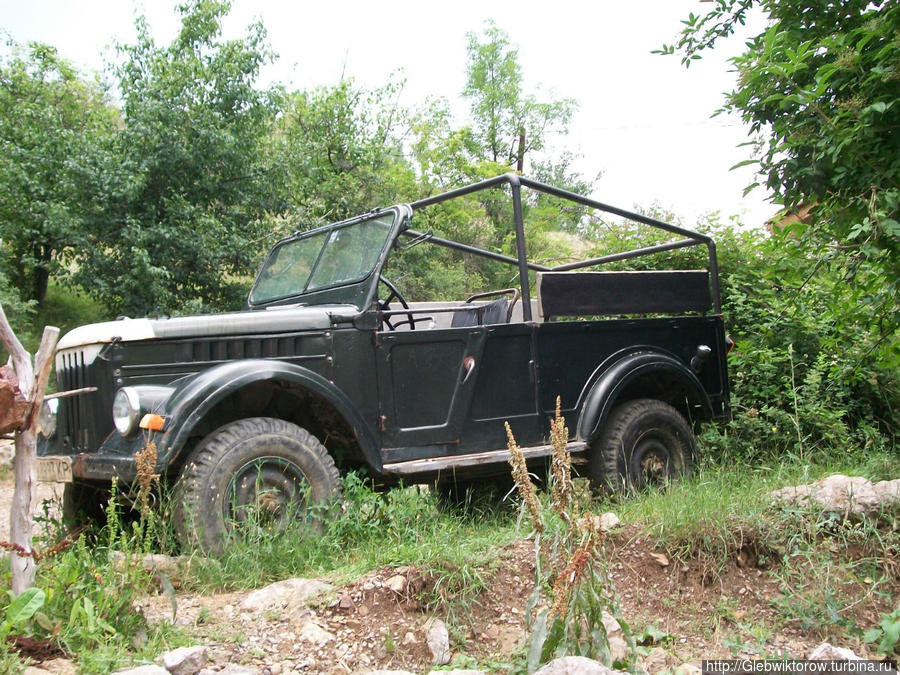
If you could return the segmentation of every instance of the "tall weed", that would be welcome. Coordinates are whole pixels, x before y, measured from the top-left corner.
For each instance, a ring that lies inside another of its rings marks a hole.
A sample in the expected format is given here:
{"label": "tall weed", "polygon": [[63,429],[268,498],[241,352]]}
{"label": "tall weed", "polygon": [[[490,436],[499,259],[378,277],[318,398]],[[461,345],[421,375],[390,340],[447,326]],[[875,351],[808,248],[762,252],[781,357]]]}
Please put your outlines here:
{"label": "tall weed", "polygon": [[590,512],[589,491],[578,491],[572,477],[571,458],[567,449],[568,431],[557,400],[556,416],[551,423],[552,452],[549,477],[550,493],[548,506],[541,502],[527,468],[524,456],[507,424],[509,459],[517,489],[532,526],[536,553],[535,589],[526,608],[530,635],[527,663],[528,672],[533,672],[542,664],[560,656],[577,655],[597,659],[611,666],[613,658],[604,618],[606,614],[619,624],[634,651],[629,629],[620,614],[613,585],[602,556],[602,543],[607,534],[609,519]]}

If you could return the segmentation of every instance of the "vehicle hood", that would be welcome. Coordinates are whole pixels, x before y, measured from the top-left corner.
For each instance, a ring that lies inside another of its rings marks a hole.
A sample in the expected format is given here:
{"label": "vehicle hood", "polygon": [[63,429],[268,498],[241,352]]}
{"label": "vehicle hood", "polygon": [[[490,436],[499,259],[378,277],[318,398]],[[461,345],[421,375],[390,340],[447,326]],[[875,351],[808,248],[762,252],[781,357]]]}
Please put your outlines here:
{"label": "vehicle hood", "polygon": [[201,337],[308,330],[321,330],[331,328],[337,320],[348,319],[359,314],[359,308],[349,305],[330,305],[305,307],[279,307],[266,310],[154,319],[145,318],[125,319],[82,326],[70,331],[59,340],[57,351],[94,346],[98,349],[104,344],[116,341],[124,342],[157,339]]}

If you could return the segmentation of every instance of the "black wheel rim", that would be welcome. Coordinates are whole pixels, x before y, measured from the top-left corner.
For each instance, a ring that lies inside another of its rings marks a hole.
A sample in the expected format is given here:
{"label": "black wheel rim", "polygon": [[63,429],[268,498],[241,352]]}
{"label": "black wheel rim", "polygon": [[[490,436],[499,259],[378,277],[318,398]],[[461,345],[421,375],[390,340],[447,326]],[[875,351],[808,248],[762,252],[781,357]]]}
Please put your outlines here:
{"label": "black wheel rim", "polygon": [[669,445],[671,439],[661,437],[655,434],[648,434],[639,439],[635,445],[632,457],[632,467],[634,475],[638,478],[637,483],[643,486],[656,486],[664,484],[673,477],[673,470],[672,455]]}
{"label": "black wheel rim", "polygon": [[256,524],[265,529],[279,529],[306,510],[309,493],[309,485],[300,467],[284,458],[268,456],[254,459],[237,470],[229,485],[226,504],[227,518],[230,524],[240,526]]}

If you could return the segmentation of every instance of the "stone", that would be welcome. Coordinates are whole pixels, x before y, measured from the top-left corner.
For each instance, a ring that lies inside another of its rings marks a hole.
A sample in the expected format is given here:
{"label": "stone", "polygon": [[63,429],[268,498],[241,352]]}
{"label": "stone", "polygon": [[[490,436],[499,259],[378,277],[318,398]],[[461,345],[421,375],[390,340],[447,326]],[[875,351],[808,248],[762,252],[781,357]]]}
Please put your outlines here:
{"label": "stone", "polygon": [[42,663],[41,667],[56,675],[76,675],[78,671],[75,663],[66,659],[59,658],[57,659],[49,660]]}
{"label": "stone", "polygon": [[260,675],[260,671],[257,668],[250,666],[235,664],[227,664],[224,668],[218,671],[218,675]]}
{"label": "stone", "polygon": [[533,675],[606,675],[622,673],[623,671],[614,670],[596,661],[585,657],[575,656],[568,656],[553,660],[536,671]]}
{"label": "stone", "polygon": [[642,659],[641,666],[647,673],[657,673],[666,669],[669,665],[670,657],[668,653],[662,647],[655,647]]}
{"label": "stone", "polygon": [[822,660],[849,661],[858,660],[862,660],[862,657],[858,656],[851,650],[846,648],[836,647],[827,642],[823,642],[811,651],[806,659],[813,661]]}
{"label": "stone", "polygon": [[203,646],[196,646],[192,647],[183,647],[164,653],[161,658],[163,666],[173,675],[194,675],[203,668],[209,659],[209,652],[207,647]]}
{"label": "stone", "polygon": [[298,637],[302,640],[317,645],[321,645],[329,641],[334,640],[334,635],[324,629],[312,620],[308,620],[300,627]]}
{"label": "stone", "polygon": [[161,666],[153,665],[144,665],[138,667],[116,671],[112,675],[170,675],[168,670]]}
{"label": "stone", "polygon": [[702,668],[694,663],[689,662],[685,662],[679,666],[674,671],[675,675],[702,675]]}
{"label": "stone", "polygon": [[241,610],[245,612],[259,612],[274,609],[279,609],[289,605],[302,605],[315,596],[332,589],[331,585],[319,580],[313,579],[293,578],[274,583],[250,593],[241,604]]}
{"label": "stone", "polygon": [[613,636],[608,638],[610,653],[610,657],[613,663],[617,662],[622,663],[626,662],[628,658],[628,643],[624,638],[618,635]]}
{"label": "stone", "polygon": [[602,613],[602,621],[608,637],[621,633],[621,626],[615,618],[610,612],[604,610]]}
{"label": "stone", "polygon": [[449,670],[437,670],[429,671],[428,675],[487,675],[487,671],[472,669],[451,669]]}
{"label": "stone", "polygon": [[407,580],[405,576],[398,574],[391,577],[385,582],[385,586],[395,593],[400,594],[405,593],[407,586]]}
{"label": "stone", "polygon": [[[163,574],[168,577],[173,586],[180,587],[183,579],[187,577],[189,571],[190,559],[184,556],[174,557],[161,554],[147,554],[140,559],[140,567],[150,575]],[[129,564],[137,565],[136,559],[128,559],[124,553],[117,551],[110,551],[107,557],[117,571],[124,571]]]}
{"label": "stone", "polygon": [[608,511],[600,516],[600,529],[605,532],[609,532],[616,528],[620,524],[620,520],[616,514]]}
{"label": "stone", "polygon": [[900,479],[873,483],[862,477],[849,477],[838,473],[808,485],[785,487],[770,494],[775,503],[783,502],[794,503],[802,505],[815,504],[827,511],[847,515],[874,514],[895,503],[900,503]]}
{"label": "stone", "polygon": [[450,660],[451,656],[449,642],[449,633],[446,626],[442,620],[436,618],[432,618],[427,621],[424,627],[426,634],[426,643],[433,657],[433,661],[435,665],[446,665]]}

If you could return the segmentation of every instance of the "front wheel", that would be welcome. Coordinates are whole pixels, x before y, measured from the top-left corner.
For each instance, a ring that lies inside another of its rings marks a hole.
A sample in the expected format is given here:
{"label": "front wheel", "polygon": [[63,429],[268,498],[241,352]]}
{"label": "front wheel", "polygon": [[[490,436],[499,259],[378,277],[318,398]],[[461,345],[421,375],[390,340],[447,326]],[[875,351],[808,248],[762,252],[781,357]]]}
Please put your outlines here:
{"label": "front wheel", "polygon": [[640,490],[647,487],[663,485],[691,472],[696,446],[692,431],[683,416],[671,405],[655,399],[637,399],[622,403],[612,410],[599,439],[592,445],[590,457],[591,480],[615,493],[626,489]]}
{"label": "front wheel", "polygon": [[321,443],[305,430],[289,422],[272,418],[248,418],[228,424],[211,433],[195,449],[181,473],[175,516],[176,532],[182,542],[212,552],[220,552],[229,533],[257,525],[274,531],[293,527],[315,527],[323,506],[338,498],[341,492],[340,478],[333,460]]}

